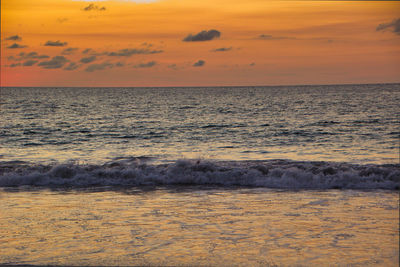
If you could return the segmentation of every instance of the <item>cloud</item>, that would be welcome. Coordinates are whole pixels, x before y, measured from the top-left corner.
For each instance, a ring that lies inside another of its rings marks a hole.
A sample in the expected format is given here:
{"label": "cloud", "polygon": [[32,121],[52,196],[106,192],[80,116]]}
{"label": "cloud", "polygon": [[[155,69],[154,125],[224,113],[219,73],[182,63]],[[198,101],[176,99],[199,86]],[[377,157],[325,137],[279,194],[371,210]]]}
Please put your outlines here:
{"label": "cloud", "polygon": [[187,42],[204,41],[209,41],[216,38],[219,38],[221,34],[219,31],[212,29],[213,30],[206,31],[204,30],[194,35],[190,34],[183,39],[183,41]]}
{"label": "cloud", "polygon": [[94,61],[95,59],[96,61],[96,56],[88,56],[90,57],[85,57],[80,60],[80,62],[86,64]]}
{"label": "cloud", "polygon": [[15,43],[11,45],[6,48],[13,49],[24,48],[28,46],[22,45],[20,45],[16,43]]}
{"label": "cloud", "polygon": [[6,40],[19,41],[23,40],[21,39],[23,38],[17,35],[13,35],[15,36],[10,36],[6,38],[4,39]]}
{"label": "cloud", "polygon": [[199,60],[193,64],[193,67],[202,67],[205,63],[205,61],[203,60]]}
{"label": "cloud", "polygon": [[67,48],[62,51],[62,55],[70,55],[74,53],[76,51],[80,49],[77,48]]}
{"label": "cloud", "polygon": [[108,53],[108,56],[118,56],[123,57],[121,56],[128,57],[129,57],[136,54],[152,54],[161,53],[164,51],[162,50],[151,50],[147,48],[141,48],[137,49],[136,48],[132,49],[122,49],[116,52],[112,52]]}
{"label": "cloud", "polygon": [[248,65],[250,66],[255,66],[255,63],[253,62]]}
{"label": "cloud", "polygon": [[113,68],[114,66],[114,65],[108,62],[103,62],[105,63],[95,64],[90,65],[84,70],[88,72],[93,72],[99,70],[103,70],[107,68]]}
{"label": "cloud", "polygon": [[69,43],[65,42],[61,42],[58,40],[56,41],[47,41],[44,46],[65,46]]}
{"label": "cloud", "polygon": [[177,69],[177,64],[173,63],[175,64],[171,64],[166,67],[173,69]]}
{"label": "cloud", "polygon": [[121,62],[118,62],[114,65],[117,67],[121,67],[125,66],[125,63]]}
{"label": "cloud", "polygon": [[158,63],[154,61],[149,61],[151,62],[136,64],[138,65],[134,65],[134,68],[149,68],[154,66]]}
{"label": "cloud", "polygon": [[10,56],[9,55],[8,60],[13,60],[17,61],[33,59],[40,59],[49,58],[49,56],[45,55],[40,55],[36,52],[24,53],[26,52],[22,52],[17,55],[19,56]]}
{"label": "cloud", "polygon": [[218,48],[210,51],[213,52],[224,52],[232,50],[232,47],[228,47],[224,48],[226,47],[220,47],[222,48]]}
{"label": "cloud", "polygon": [[86,54],[90,52],[91,51],[93,50],[90,48],[86,48],[88,49],[85,49],[81,52],[84,54]]}
{"label": "cloud", "polygon": [[393,20],[392,22],[379,24],[376,29],[376,31],[384,31],[388,29],[391,29],[392,32],[398,35],[400,35],[400,18]]}
{"label": "cloud", "polygon": [[14,67],[21,66],[21,63],[14,63],[10,65],[8,66],[10,67]]}
{"label": "cloud", "polygon": [[32,66],[38,62],[38,60],[28,60],[24,62],[23,65],[24,66]]}
{"label": "cloud", "polygon": [[70,62],[68,66],[64,67],[64,70],[68,70],[71,71],[76,69],[80,66],[74,62]]}
{"label": "cloud", "polygon": [[27,53],[22,52],[18,55],[23,59],[40,59],[49,58],[49,56],[45,55],[40,55],[36,52],[33,52]]}
{"label": "cloud", "polygon": [[292,40],[297,38],[292,37],[280,36],[274,36],[267,34],[263,34],[259,35],[256,39],[265,40],[277,40],[292,39]]}
{"label": "cloud", "polygon": [[64,56],[56,56],[51,59],[52,60],[40,62],[38,65],[39,66],[41,66],[46,69],[54,69],[63,67],[68,61]]}
{"label": "cloud", "polygon": [[104,7],[99,7],[99,6],[92,4],[90,4],[84,8],[83,7],[83,11],[105,11],[106,9],[106,7],[102,6]]}
{"label": "cloud", "polygon": [[69,20],[68,18],[58,18],[57,21],[59,23],[63,23]]}

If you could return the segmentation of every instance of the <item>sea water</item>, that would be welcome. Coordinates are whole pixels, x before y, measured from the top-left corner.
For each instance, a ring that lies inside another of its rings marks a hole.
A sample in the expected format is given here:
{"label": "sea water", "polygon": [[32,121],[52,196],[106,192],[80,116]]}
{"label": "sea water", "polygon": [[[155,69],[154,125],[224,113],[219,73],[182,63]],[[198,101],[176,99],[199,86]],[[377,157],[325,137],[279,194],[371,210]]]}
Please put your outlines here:
{"label": "sea water", "polygon": [[363,85],[185,88],[0,88],[0,264],[117,265],[261,265],[370,265],[397,266],[399,257],[398,194],[400,179],[399,151],[400,133],[400,84]]}

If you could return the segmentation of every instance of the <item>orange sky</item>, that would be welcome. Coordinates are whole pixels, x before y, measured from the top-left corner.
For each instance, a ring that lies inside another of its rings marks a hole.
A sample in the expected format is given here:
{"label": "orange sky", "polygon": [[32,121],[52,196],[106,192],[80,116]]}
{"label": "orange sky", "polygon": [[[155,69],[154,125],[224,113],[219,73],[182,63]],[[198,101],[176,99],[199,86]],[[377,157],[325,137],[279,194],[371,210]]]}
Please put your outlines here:
{"label": "orange sky", "polygon": [[[1,86],[204,86],[245,85],[309,84],[400,82],[400,3],[392,1],[303,1],[235,0],[177,0],[141,1],[120,0],[106,1],[44,0],[1,0]],[[190,34],[194,36],[202,31],[214,30],[220,32],[219,37],[207,32],[202,40],[182,41]]]}

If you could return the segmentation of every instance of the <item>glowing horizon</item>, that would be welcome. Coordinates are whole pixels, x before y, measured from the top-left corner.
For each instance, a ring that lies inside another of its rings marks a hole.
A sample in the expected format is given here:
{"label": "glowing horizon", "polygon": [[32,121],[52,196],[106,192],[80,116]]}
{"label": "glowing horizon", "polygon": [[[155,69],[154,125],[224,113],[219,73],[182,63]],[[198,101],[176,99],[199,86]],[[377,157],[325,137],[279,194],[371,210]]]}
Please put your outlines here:
{"label": "glowing horizon", "polygon": [[360,1],[274,1],[244,0],[194,1],[190,0],[134,1],[88,1],[62,0],[55,2],[51,0],[3,0],[1,4],[1,86],[197,86],[305,84],[385,83],[400,82],[400,20],[397,12],[400,8],[400,2]]}

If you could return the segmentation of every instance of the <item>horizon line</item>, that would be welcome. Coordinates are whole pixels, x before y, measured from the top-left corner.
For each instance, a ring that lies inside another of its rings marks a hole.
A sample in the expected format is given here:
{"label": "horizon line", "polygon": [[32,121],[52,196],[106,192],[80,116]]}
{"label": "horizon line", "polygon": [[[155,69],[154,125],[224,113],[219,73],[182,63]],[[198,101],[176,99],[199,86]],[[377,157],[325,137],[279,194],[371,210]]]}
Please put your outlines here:
{"label": "horizon line", "polygon": [[0,86],[0,88],[52,88],[50,87],[59,88],[213,88],[234,87],[238,88],[243,87],[285,87],[308,86],[329,86],[352,85],[383,85],[400,84],[400,80],[399,82],[395,82],[361,83],[354,83],[322,84],[291,84],[269,85],[233,85],[199,86]]}

